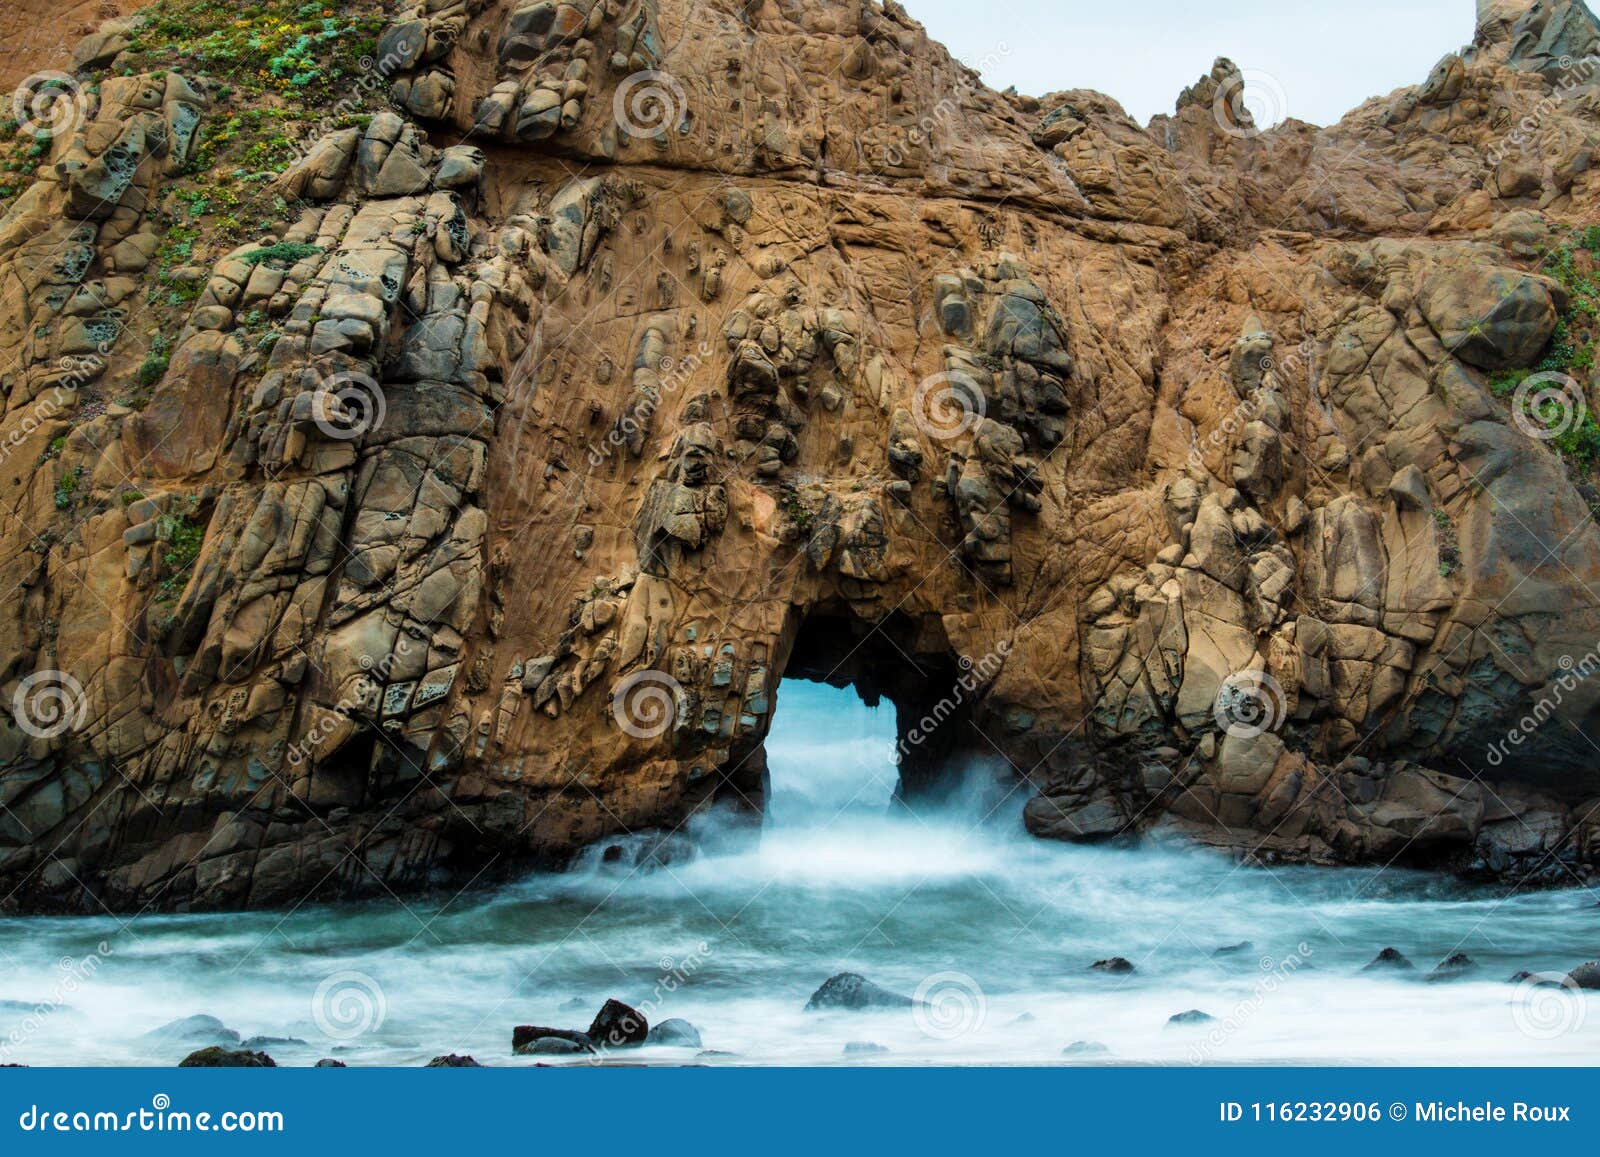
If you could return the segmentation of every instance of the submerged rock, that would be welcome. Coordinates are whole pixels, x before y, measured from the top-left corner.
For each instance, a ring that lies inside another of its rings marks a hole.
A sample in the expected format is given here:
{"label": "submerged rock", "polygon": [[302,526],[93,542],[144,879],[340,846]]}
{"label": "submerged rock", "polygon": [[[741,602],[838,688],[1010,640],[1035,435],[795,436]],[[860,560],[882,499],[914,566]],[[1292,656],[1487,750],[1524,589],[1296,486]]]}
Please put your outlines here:
{"label": "submerged rock", "polygon": [[1216,1019],[1212,1015],[1197,1009],[1192,1009],[1170,1016],[1167,1022],[1167,1026],[1188,1026],[1209,1023]]}
{"label": "submerged rock", "polygon": [[1591,961],[1575,967],[1568,975],[1570,982],[1584,989],[1600,989],[1600,961]]}
{"label": "submerged rock", "polygon": [[596,1051],[594,1043],[587,1033],[575,1030],[563,1029],[545,1026],[524,1025],[514,1027],[512,1037],[512,1048],[514,1054],[522,1055],[537,1041],[544,1038],[559,1038],[573,1043],[590,1052]]}
{"label": "submerged rock", "polygon": [[275,1062],[267,1053],[240,1049],[232,1050],[219,1046],[211,1046],[193,1052],[180,1061],[178,1067],[277,1067]]}
{"label": "submerged rock", "polygon": [[876,1008],[910,1007],[913,1003],[910,997],[888,991],[858,974],[847,972],[832,976],[820,986],[807,1002],[804,1011],[848,1010],[855,1011]]}
{"label": "submerged rock", "polygon": [[649,1033],[649,1025],[644,1015],[628,1005],[615,999],[608,999],[594,1018],[586,1035],[599,1047],[632,1047],[645,1043]]}
{"label": "submerged rock", "polygon": [[1537,987],[1562,987],[1572,982],[1568,974],[1560,972],[1534,972],[1527,970],[1519,970],[1507,978],[1507,983],[1514,984],[1530,984]]}
{"label": "submerged rock", "polygon": [[886,1047],[875,1042],[865,1041],[850,1041],[843,1046],[842,1054],[847,1056],[858,1055],[870,1055],[885,1054],[891,1051]]}
{"label": "submerged rock", "polygon": [[242,1042],[241,1047],[248,1050],[263,1050],[270,1047],[286,1048],[309,1047],[308,1042],[299,1038],[264,1035],[250,1037]]}
{"label": "submerged rock", "polygon": [[595,1053],[595,1048],[563,1037],[541,1036],[516,1049],[517,1055],[543,1056],[586,1055]]}
{"label": "submerged rock", "polygon": [[1132,962],[1121,956],[1116,956],[1096,961],[1089,967],[1094,970],[1110,974],[1123,975],[1134,973],[1136,969]]}
{"label": "submerged rock", "polygon": [[1255,952],[1255,947],[1252,941],[1245,940],[1232,944],[1221,946],[1212,951],[1211,956],[1215,959],[1221,959],[1235,957]]}
{"label": "submerged rock", "polygon": [[1090,1056],[1109,1055],[1110,1051],[1106,1045],[1098,1041],[1080,1040],[1071,1043],[1062,1050],[1062,1056]]}
{"label": "submerged rock", "polygon": [[1363,967],[1363,971],[1377,971],[1392,970],[1399,971],[1410,970],[1414,968],[1412,962],[1396,949],[1392,947],[1385,947],[1368,964]]}
{"label": "submerged rock", "polygon": [[1432,982],[1461,979],[1479,970],[1479,966],[1467,953],[1458,951],[1452,953],[1436,965],[1426,978]]}
{"label": "submerged rock", "polygon": [[681,1018],[669,1018],[651,1026],[645,1043],[683,1047],[702,1048],[701,1033],[689,1022]]}
{"label": "submerged rock", "polygon": [[146,1033],[140,1038],[141,1042],[154,1046],[166,1046],[176,1044],[212,1043],[222,1045],[240,1043],[241,1037],[237,1031],[227,1027],[221,1020],[208,1014],[196,1014],[174,1020]]}

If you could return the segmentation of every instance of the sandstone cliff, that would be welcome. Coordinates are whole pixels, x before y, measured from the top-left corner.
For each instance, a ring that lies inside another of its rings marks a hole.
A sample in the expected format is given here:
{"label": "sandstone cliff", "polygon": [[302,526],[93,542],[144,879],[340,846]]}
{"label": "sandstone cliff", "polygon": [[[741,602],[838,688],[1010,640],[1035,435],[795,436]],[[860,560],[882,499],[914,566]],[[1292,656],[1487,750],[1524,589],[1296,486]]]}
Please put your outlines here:
{"label": "sandstone cliff", "polygon": [[165,0],[77,46],[75,79],[24,82],[0,199],[0,447],[1,894],[9,907],[128,910],[256,905],[489,880],[626,830],[671,833],[712,804],[760,812],[766,735],[784,675],[848,682],[897,706],[905,794],[937,793],[954,767],[979,761],[1029,797],[1029,830],[1063,840],[1169,834],[1271,860],[1425,863],[1523,881],[1571,881],[1600,857],[1600,615],[1594,402],[1600,23],[1575,0],[1487,5],[1475,43],[1444,58],[1422,85],[1368,101],[1335,126],[1256,127],[1226,60],[1145,128],[1097,92],[995,93],[889,0],[446,0],[341,6]]}

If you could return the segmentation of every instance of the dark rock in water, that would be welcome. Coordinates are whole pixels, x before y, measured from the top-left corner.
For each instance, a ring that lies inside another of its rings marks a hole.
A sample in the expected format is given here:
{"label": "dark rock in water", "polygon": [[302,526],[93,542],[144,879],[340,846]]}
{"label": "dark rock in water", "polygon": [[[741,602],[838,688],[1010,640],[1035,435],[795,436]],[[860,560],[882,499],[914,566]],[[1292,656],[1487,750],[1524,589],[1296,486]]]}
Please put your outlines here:
{"label": "dark rock in water", "polygon": [[1528,983],[1541,987],[1563,987],[1568,980],[1567,974],[1558,972],[1532,972],[1528,970],[1519,970],[1507,978],[1507,983],[1515,984]]}
{"label": "dark rock in water", "polygon": [[1415,966],[1401,953],[1393,947],[1385,947],[1375,958],[1364,967],[1362,971],[1395,970],[1410,970]]}
{"label": "dark rock in water", "polygon": [[650,1027],[646,1040],[650,1044],[668,1045],[700,1049],[703,1043],[700,1032],[689,1022],[681,1018],[669,1018]]}
{"label": "dark rock in water", "polygon": [[737,1053],[725,1050],[708,1049],[697,1052],[696,1056],[701,1058],[722,1057],[736,1057],[742,1055]]}
{"label": "dark rock in water", "polygon": [[241,1047],[248,1050],[260,1050],[270,1047],[309,1047],[307,1042],[298,1038],[260,1035],[251,1037],[242,1042]]}
{"label": "dark rock in water", "polygon": [[179,1062],[179,1067],[277,1067],[275,1061],[266,1053],[247,1050],[232,1050],[217,1046],[211,1046],[191,1053]]}
{"label": "dark rock in water", "polygon": [[885,1054],[890,1051],[887,1047],[868,1041],[852,1041],[845,1044],[842,1051],[843,1055],[864,1055]]}
{"label": "dark rock in water", "polygon": [[424,1067],[433,1068],[461,1068],[484,1067],[469,1055],[447,1054],[432,1058]]}
{"label": "dark rock in water", "polygon": [[1460,979],[1477,971],[1479,966],[1468,954],[1458,951],[1451,954],[1434,967],[1427,977],[1428,981],[1440,981]]}
{"label": "dark rock in water", "polygon": [[1094,962],[1090,967],[1095,970],[1118,975],[1131,974],[1136,970],[1132,962],[1121,956],[1115,956]]}
{"label": "dark rock in water", "polygon": [[811,997],[805,1007],[805,1011],[845,1010],[856,1011],[872,1008],[910,1007],[913,1003],[910,997],[891,992],[854,973],[845,971],[826,980]]}
{"label": "dark rock in water", "polygon": [[348,1067],[345,1063],[339,1060],[331,1058],[321,1058],[311,1067],[322,1068],[343,1068]]}
{"label": "dark rock in water", "polygon": [[594,1018],[588,1031],[589,1039],[600,1047],[630,1047],[643,1044],[648,1037],[649,1025],[644,1015],[635,1009],[616,999],[608,999]]}
{"label": "dark rock in water", "polygon": [[205,1014],[197,1014],[174,1020],[142,1035],[141,1041],[155,1045],[192,1044],[203,1042],[217,1044],[238,1044],[242,1038],[238,1032],[225,1026],[219,1018]]}
{"label": "dark rock in water", "polygon": [[1256,950],[1252,941],[1245,940],[1233,944],[1221,946],[1215,949],[1211,954],[1212,958],[1219,959],[1233,957],[1252,953]]}
{"label": "dark rock in water", "polygon": [[581,1046],[588,1051],[595,1051],[594,1044],[587,1034],[579,1031],[555,1028],[545,1026],[523,1025],[514,1027],[512,1039],[513,1052],[520,1055],[538,1039],[554,1037],[570,1041]]}
{"label": "dark rock in water", "polygon": [[1591,961],[1574,968],[1569,974],[1568,979],[1579,987],[1585,989],[1600,989],[1600,961]]}
{"label": "dark rock in water", "polygon": [[1182,1026],[1202,1024],[1214,1021],[1214,1017],[1198,1009],[1191,1009],[1171,1016],[1167,1022],[1168,1026]]}
{"label": "dark rock in water", "polygon": [[1102,1043],[1097,1041],[1080,1040],[1071,1043],[1062,1050],[1062,1056],[1086,1056],[1107,1055],[1111,1052],[1108,1047]]}
{"label": "dark rock in water", "polygon": [[548,1036],[537,1038],[516,1050],[518,1055],[533,1056],[589,1055],[595,1052],[593,1048],[565,1038]]}

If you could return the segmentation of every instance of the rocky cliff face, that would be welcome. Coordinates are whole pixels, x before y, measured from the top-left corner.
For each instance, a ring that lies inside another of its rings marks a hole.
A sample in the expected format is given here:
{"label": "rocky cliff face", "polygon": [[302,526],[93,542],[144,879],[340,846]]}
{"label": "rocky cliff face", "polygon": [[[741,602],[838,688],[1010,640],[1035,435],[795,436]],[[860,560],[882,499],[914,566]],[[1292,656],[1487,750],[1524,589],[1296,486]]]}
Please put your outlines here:
{"label": "rocky cliff face", "polygon": [[1096,92],[993,93],[890,0],[445,0],[321,9],[267,0],[246,16],[216,3],[166,0],[78,46],[75,78],[23,83],[0,228],[0,447],[1,893],[10,907],[233,907],[485,880],[625,831],[674,832],[704,807],[761,810],[765,737],[784,675],[850,683],[898,708],[905,794],[937,793],[955,767],[980,761],[1028,796],[1034,833],[1074,841],[1169,833],[1268,859],[1423,864],[1539,882],[1588,875],[1600,853],[1600,559],[1594,399],[1600,23],[1578,2],[1488,5],[1475,44],[1444,58],[1422,85],[1368,101],[1333,128],[1255,126],[1227,60],[1146,129]]}

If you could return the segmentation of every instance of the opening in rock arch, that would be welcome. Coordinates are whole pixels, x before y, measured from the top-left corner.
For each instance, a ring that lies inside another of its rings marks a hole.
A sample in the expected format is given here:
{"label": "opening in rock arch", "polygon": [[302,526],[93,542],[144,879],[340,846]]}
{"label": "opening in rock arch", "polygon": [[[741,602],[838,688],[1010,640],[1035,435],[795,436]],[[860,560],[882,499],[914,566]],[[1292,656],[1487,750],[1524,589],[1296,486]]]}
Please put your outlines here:
{"label": "opening in rock arch", "polygon": [[821,683],[790,679],[781,685],[778,696],[781,709],[776,712],[766,743],[769,783],[766,819],[769,827],[825,826],[842,813],[883,813],[889,808],[899,785],[899,770],[895,757],[896,736],[892,711],[882,706],[867,706],[852,688],[840,689]]}
{"label": "opening in rock arch", "polygon": [[[911,804],[939,804],[960,789],[974,763],[988,763],[992,754],[973,727],[973,694],[962,687],[965,668],[949,643],[938,615],[915,616],[896,611],[875,623],[856,615],[844,606],[825,605],[794,616],[777,659],[783,675],[766,749],[747,762],[763,782],[744,784],[745,800],[763,799],[776,816],[786,805],[772,794],[797,780],[773,778],[771,771],[795,771],[792,765],[774,770],[771,761],[811,723],[821,735],[834,727],[823,704],[832,705],[843,728],[859,710],[859,725],[877,738],[860,746],[853,757],[838,748],[827,753],[835,766],[812,769],[812,777],[839,777],[840,805],[850,798],[849,786],[861,789],[860,800],[873,799],[887,781],[892,799]],[[818,683],[836,690],[831,697]],[[800,721],[787,717],[793,707]]]}

